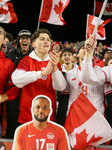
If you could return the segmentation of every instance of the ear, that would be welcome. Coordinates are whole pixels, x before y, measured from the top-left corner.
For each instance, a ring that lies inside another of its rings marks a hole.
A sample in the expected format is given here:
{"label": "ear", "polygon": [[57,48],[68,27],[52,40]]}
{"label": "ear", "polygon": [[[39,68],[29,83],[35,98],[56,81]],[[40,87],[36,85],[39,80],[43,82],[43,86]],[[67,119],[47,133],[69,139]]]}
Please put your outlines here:
{"label": "ear", "polygon": [[75,56],[79,57],[79,53]]}
{"label": "ear", "polygon": [[51,117],[52,113],[52,109],[50,107],[49,110],[49,115],[47,116]]}
{"label": "ear", "polygon": [[34,107],[32,107],[32,112],[34,112]]}
{"label": "ear", "polygon": [[49,107],[49,112],[50,114],[51,110]]}
{"label": "ear", "polygon": [[32,45],[35,49],[36,45],[35,42],[32,42]]}

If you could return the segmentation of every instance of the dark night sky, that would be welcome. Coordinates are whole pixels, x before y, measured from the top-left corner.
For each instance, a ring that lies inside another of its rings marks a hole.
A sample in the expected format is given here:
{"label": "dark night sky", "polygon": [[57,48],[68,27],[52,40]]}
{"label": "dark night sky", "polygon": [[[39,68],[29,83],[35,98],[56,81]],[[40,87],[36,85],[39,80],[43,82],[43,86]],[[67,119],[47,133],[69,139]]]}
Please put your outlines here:
{"label": "dark night sky", "polygon": [[[76,42],[74,41],[79,40],[80,41],[85,40],[86,26],[87,14],[89,14],[93,15],[93,12],[94,0],[70,0],[70,2],[69,4],[64,11],[62,16],[66,22],[67,23],[63,26],[52,25],[50,24],[40,22],[40,28],[45,28],[49,29],[52,35],[52,37],[54,40],[63,41],[68,40],[69,42],[71,41]],[[18,17],[18,22],[15,24],[6,24],[0,23],[1,26],[4,27],[5,30],[13,34],[13,35],[15,39],[19,31],[23,29],[27,29],[31,31],[33,33],[37,28],[38,20],[40,11],[41,1],[42,0],[14,0],[12,1],[14,9]],[[112,43],[112,38],[111,40],[112,34],[112,20],[110,23],[105,26],[106,30],[106,37],[107,37],[105,41],[103,41],[103,44],[107,44],[109,46],[110,43]],[[102,16],[102,19],[105,20],[111,18],[110,16]]]}

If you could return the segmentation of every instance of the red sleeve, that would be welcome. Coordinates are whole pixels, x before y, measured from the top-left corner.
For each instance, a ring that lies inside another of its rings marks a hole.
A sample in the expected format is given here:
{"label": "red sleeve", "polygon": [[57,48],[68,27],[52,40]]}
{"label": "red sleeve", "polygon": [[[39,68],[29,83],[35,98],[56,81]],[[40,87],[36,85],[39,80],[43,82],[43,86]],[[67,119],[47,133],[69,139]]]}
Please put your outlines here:
{"label": "red sleeve", "polygon": [[15,69],[15,66],[13,62],[9,59],[7,61],[8,64],[7,69],[7,77],[6,86],[6,90],[5,94],[7,94],[8,98],[8,100],[13,100],[18,96],[20,89],[15,86],[12,81],[11,76],[11,75]]}
{"label": "red sleeve", "polygon": [[18,63],[17,69],[21,69],[27,71],[28,71],[28,67],[29,69],[28,65],[29,67],[30,57],[29,56],[25,56],[21,61],[20,59],[19,65]]}
{"label": "red sleeve", "polygon": [[14,100],[19,94],[20,89],[18,88],[14,85],[13,85],[4,93],[8,96],[8,100]]}

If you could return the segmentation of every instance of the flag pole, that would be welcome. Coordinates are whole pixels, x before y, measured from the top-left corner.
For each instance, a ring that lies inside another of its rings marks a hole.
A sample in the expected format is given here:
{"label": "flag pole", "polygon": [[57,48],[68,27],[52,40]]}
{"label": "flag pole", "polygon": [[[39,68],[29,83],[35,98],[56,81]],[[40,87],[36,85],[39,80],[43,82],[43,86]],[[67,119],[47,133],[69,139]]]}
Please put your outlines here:
{"label": "flag pole", "polygon": [[93,15],[95,15],[95,0],[94,0],[94,4]]}
{"label": "flag pole", "polygon": [[[41,3],[41,5],[39,17],[40,18],[41,13],[43,5],[43,1],[45,0],[42,0]],[[37,30],[39,29],[40,25],[40,21],[38,21]],[[39,20],[39,19],[38,18],[38,20]]]}
{"label": "flag pole", "polygon": [[93,32],[93,36],[95,36],[95,34],[96,34],[99,23],[104,11],[108,0],[105,0],[102,7],[101,12],[100,12],[98,20]]}
{"label": "flag pole", "polygon": [[38,22],[37,30],[39,30],[40,22]]}

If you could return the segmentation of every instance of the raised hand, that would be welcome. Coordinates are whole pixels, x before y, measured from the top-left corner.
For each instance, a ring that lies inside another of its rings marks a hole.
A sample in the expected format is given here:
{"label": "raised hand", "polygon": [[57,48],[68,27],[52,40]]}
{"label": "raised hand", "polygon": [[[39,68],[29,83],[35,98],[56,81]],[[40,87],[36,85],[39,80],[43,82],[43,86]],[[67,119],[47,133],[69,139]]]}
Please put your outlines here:
{"label": "raised hand", "polygon": [[41,75],[42,77],[46,75],[48,75],[52,72],[53,68],[53,67],[50,62],[48,62],[47,66],[42,72],[41,70]]}
{"label": "raised hand", "polygon": [[49,59],[49,61],[53,67],[52,73],[53,71],[54,73],[57,69],[57,65],[60,59],[61,51],[58,53],[57,53],[54,51],[53,51],[49,53],[49,57],[52,59]]}
{"label": "raised hand", "polygon": [[97,43],[96,36],[90,35],[89,37],[85,42],[85,48],[87,51],[86,56],[88,57],[92,57],[93,55],[94,50],[96,47]]}

